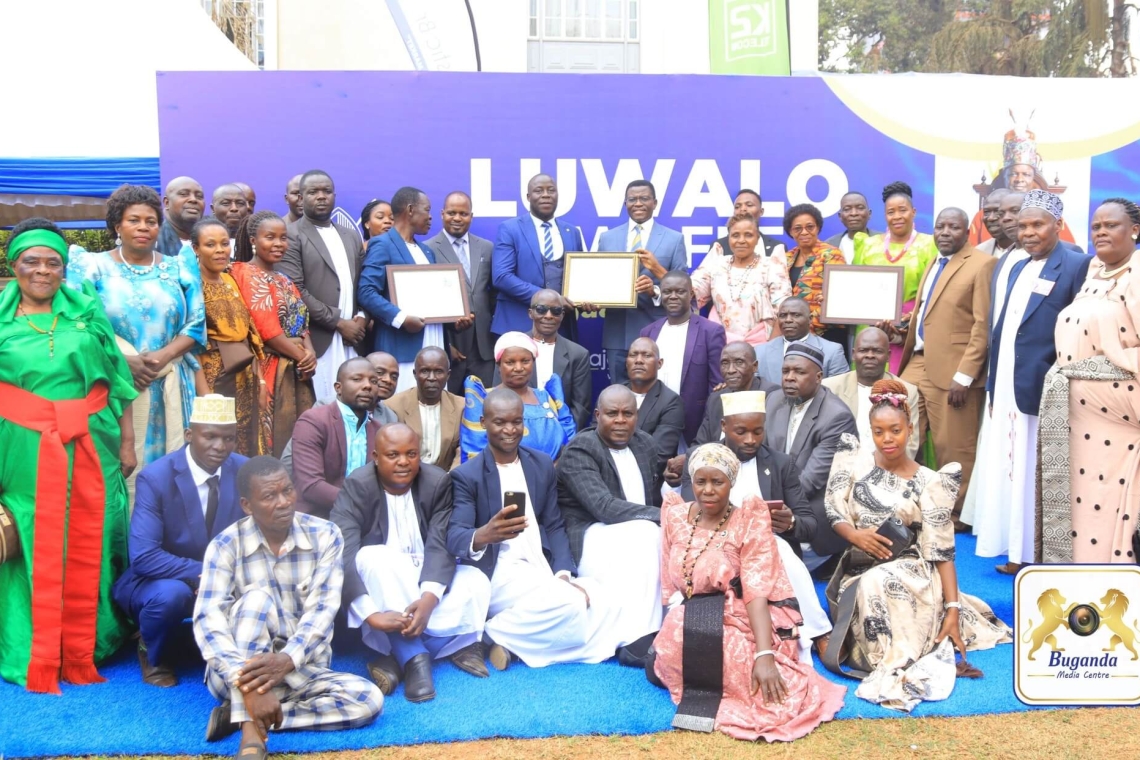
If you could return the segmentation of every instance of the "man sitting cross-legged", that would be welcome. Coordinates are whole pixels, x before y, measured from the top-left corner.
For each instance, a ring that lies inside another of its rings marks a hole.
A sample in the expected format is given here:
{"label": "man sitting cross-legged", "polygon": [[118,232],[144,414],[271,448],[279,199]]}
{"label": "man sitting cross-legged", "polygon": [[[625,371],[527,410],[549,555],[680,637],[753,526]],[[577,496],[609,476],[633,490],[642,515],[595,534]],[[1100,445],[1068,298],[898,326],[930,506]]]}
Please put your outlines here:
{"label": "man sitting cross-legged", "polygon": [[223,703],[211,712],[206,740],[220,739],[240,727],[242,735],[238,758],[264,758],[269,729],[341,729],[365,725],[381,712],[383,696],[377,687],[365,678],[329,670],[334,619],[339,608],[343,577],[342,566],[343,539],[337,526],[326,520],[295,511],[297,496],[284,465],[272,457],[258,456],[245,463],[238,474],[238,488],[245,517],[221,533],[206,549],[203,577],[194,611],[194,633],[207,665],[207,683],[211,693]]}
{"label": "man sitting cross-legged", "polygon": [[476,567],[458,567],[445,545],[452,506],[452,485],[446,471],[421,461],[420,437],[407,425],[395,423],[383,426],[376,436],[374,466],[360,468],[347,477],[330,515],[343,533],[345,575],[343,600],[348,604],[348,625],[361,628],[364,642],[383,655],[368,666],[371,675],[386,696],[394,691],[403,673],[406,698],[412,702],[428,701],[436,696],[431,670],[432,660],[449,656],[458,667],[478,677],[488,676],[480,639],[490,597],[490,582]]}
{"label": "man sitting cross-legged", "polygon": [[[448,549],[464,563],[480,568],[491,580],[491,596],[485,639],[490,640],[490,661],[499,670],[507,668],[514,654],[532,668],[559,662],[600,662],[613,656],[618,643],[613,629],[619,610],[598,598],[599,585],[591,579],[574,579],[575,567],[563,520],[556,502],[556,476],[550,457],[519,445],[524,433],[522,400],[516,392],[504,388],[492,390],[485,398],[481,422],[487,433],[488,447],[452,472],[454,504],[448,535]],[[523,503],[522,516],[513,516],[516,500]]]}

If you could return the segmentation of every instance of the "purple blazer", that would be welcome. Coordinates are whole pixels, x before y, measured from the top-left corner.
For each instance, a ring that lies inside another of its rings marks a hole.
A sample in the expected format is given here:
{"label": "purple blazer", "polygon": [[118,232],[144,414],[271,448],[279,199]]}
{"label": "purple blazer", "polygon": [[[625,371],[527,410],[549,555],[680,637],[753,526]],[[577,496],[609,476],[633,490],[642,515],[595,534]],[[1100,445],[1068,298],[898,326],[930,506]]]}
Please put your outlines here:
{"label": "purple blazer", "polygon": [[[694,313],[690,318],[685,348],[680,393],[685,419],[684,438],[686,442],[693,440],[700,428],[705,412],[706,403],[715,386],[722,382],[720,367],[721,354],[726,344],[725,330],[722,326]],[[667,319],[663,318],[642,329],[640,336],[657,340]]]}
{"label": "purple blazer", "polygon": [[[338,403],[331,403],[311,408],[301,414],[295,425],[292,442],[292,464],[293,480],[298,496],[297,510],[327,519],[346,477],[347,444],[343,418]],[[371,458],[375,436],[383,422],[373,418],[367,424],[367,440]]]}

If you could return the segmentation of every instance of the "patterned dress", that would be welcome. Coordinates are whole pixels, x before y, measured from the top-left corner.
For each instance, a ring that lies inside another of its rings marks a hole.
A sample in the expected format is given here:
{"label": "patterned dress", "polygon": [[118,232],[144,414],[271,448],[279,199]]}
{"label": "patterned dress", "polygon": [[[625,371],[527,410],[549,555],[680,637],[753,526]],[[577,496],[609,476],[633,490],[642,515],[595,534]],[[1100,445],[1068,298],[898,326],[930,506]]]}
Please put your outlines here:
{"label": "patterned dress", "polygon": [[712,300],[714,307],[710,315],[711,320],[724,326],[730,340],[744,340],[755,346],[767,342],[773,335],[776,328],[776,306],[792,293],[784,259],[778,256],[767,257],[758,253],[752,268],[733,267],[734,256],[721,254],[719,246],[715,246],[692,274],[694,294],[701,308]]}
{"label": "patterned dress", "polygon": [[[824,268],[829,265],[846,265],[846,258],[840,249],[820,241],[814,251],[806,256],[798,277],[792,285],[792,296],[802,298],[809,304],[812,320],[811,330],[817,335],[823,336],[829,327],[820,322],[820,316],[823,299],[823,276]],[[801,248],[797,247],[787,251],[788,270],[792,270]]]}
{"label": "patterned dress", "polygon": [[[265,343],[282,335],[299,343],[309,332],[309,313],[295,284],[283,273],[263,269],[253,264],[239,262],[232,265],[231,273],[238,286],[258,334]],[[261,361],[261,373],[266,387],[266,401],[259,411],[267,451],[279,457],[287,444],[298,416],[314,405],[312,379],[301,381],[297,379],[295,362],[267,349]]]}
{"label": "patterned dress", "polygon": [[[188,336],[195,341],[194,353],[206,346],[205,312],[200,277],[188,267],[185,258],[157,256],[156,264],[150,267],[130,266],[115,261],[111,252],[92,253],[76,249],[67,266],[67,282],[77,286],[85,280],[92,284],[99,296],[116,335],[140,353],[158,351],[180,336]],[[137,403],[147,403],[149,407],[143,454],[139,462],[139,469],[182,445],[182,433],[189,418],[195,390],[194,374],[198,367],[192,355],[188,354],[172,364],[172,371],[154,381]],[[178,383],[184,417],[171,424],[173,429],[168,431],[164,396],[169,383]]]}
{"label": "patterned dress", "polygon": [[[258,362],[263,354],[261,341],[237,284],[229,274],[223,273],[220,281],[203,280],[209,347],[199,358],[210,392],[234,397],[238,427],[236,451],[241,454],[250,457],[265,453],[265,444],[258,410],[260,401]],[[255,357],[254,361],[236,373],[225,372],[218,341],[248,344]]]}
{"label": "patterned dress", "polygon": [[[905,480],[876,466],[873,454],[860,449],[857,437],[844,433],[834,460],[825,497],[826,514],[832,526],[843,521],[858,529],[876,528],[891,516],[898,516],[906,525],[921,524],[916,544],[892,561],[881,563],[859,574],[844,575],[839,584],[840,593],[859,578],[855,609],[845,646],[849,652],[857,651],[873,670],[856,691],[856,696],[891,708],[909,711],[919,700],[915,697],[929,688],[915,672],[914,663],[932,651],[944,617],[941,581],[935,563],[955,560],[955,546],[951,512],[960,485],[961,467],[953,462],[936,472],[921,466],[913,479]],[[1009,627],[999,620],[984,601],[960,592],[960,628],[963,641],[969,650],[987,649],[1013,641]]]}
{"label": "patterned dress", "polygon": [[[532,389],[540,404],[523,404],[524,436],[520,444],[546,454],[553,460],[557,459],[563,446],[577,433],[576,425],[565,400],[560,377],[553,374],[544,389]],[[469,376],[464,384],[465,398],[465,408],[460,430],[461,461],[465,462],[481,453],[487,445],[487,433],[480,421],[487,392],[478,376]]]}
{"label": "patterned dress", "polygon": [[[781,639],[775,629],[797,629],[803,622],[797,609],[780,604],[795,597],[779,556],[766,505],[755,497],[747,497],[741,506],[735,508],[720,532],[695,527],[689,517],[691,505],[670,492],[662,509],[662,593],[665,604],[686,586],[684,568],[696,552],[702,552],[692,571],[693,594],[725,592],[723,647],[723,695],[714,726],[727,735],[744,740],[790,741],[808,734],[822,722],[830,721],[842,706],[846,688],[824,680],[811,666],[800,661],[798,639]],[[753,696],[751,684],[756,643],[745,605],[757,598],[767,598],[772,622],[772,649],[776,651],[775,662],[789,694],[782,704],[767,704],[760,690]],[[681,700],[684,682],[682,661],[685,607],[679,604],[670,609],[653,644],[657,653],[655,670],[676,704]],[[743,599],[730,590],[730,582],[739,576],[743,590]]]}

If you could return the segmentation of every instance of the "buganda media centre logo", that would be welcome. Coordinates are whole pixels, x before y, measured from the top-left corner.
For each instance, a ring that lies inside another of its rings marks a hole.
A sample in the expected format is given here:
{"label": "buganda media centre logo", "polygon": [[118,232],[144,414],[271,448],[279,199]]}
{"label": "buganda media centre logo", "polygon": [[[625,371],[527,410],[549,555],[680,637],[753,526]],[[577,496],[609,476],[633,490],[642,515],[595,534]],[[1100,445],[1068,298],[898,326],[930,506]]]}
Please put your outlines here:
{"label": "buganda media centre logo", "polygon": [[1140,604],[1140,567],[1113,565],[1049,565],[1026,568],[1015,580],[1015,692],[1023,703],[1039,705],[1140,705],[1140,612],[1129,609],[1131,601]]}

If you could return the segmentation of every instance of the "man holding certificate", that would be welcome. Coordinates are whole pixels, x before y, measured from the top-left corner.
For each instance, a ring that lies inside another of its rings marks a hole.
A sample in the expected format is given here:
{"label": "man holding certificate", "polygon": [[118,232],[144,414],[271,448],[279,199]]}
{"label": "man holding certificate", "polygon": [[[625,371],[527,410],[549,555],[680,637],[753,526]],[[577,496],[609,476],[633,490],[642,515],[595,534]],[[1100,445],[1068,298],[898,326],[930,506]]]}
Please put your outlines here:
{"label": "man holding certificate", "polygon": [[417,308],[402,308],[397,293],[389,290],[389,266],[428,266],[436,264],[436,257],[431,249],[416,242],[415,235],[425,235],[431,228],[431,206],[426,194],[414,187],[401,187],[392,198],[394,225],[388,232],[370,240],[360,278],[358,299],[375,321],[375,340],[371,350],[388,352],[397,358],[400,368],[397,392],[415,386],[414,363],[417,354],[425,347],[445,348],[444,327],[448,320],[433,319],[424,300],[451,301],[447,296],[451,290],[462,303],[463,315],[454,321],[454,330],[461,331],[471,328],[475,316],[466,312],[468,299],[463,280],[453,268],[439,272],[440,283],[418,281],[403,290],[408,299],[415,300]]}

